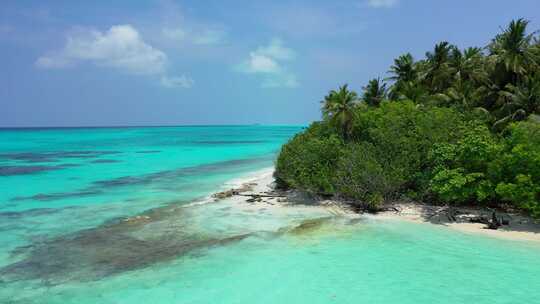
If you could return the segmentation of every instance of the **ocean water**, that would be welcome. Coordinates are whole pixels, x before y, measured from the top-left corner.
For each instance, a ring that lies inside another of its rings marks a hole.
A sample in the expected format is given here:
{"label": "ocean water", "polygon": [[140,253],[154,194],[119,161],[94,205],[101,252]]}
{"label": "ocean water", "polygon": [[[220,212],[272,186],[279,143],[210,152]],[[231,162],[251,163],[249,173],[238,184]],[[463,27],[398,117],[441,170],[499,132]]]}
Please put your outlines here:
{"label": "ocean water", "polygon": [[0,303],[347,303],[539,303],[540,296],[540,246],[533,243],[502,240],[460,233],[440,226],[366,217],[352,218],[334,215],[314,206],[295,205],[287,208],[244,204],[226,200],[214,203],[205,201],[207,195],[269,170],[281,145],[302,128],[294,126],[215,126],[209,127],[109,128],[0,130]]}

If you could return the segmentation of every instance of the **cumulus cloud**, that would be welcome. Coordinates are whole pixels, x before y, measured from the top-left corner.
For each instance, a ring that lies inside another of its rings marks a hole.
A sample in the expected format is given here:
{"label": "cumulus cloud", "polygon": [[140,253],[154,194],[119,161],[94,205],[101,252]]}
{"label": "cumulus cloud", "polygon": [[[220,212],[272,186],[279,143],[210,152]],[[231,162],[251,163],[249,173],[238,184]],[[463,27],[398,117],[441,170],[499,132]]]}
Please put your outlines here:
{"label": "cumulus cloud", "polygon": [[173,77],[163,76],[161,79],[161,85],[168,88],[189,88],[193,87],[194,83],[195,83],[193,79],[185,75],[181,75],[183,76],[171,76]]}
{"label": "cumulus cloud", "polygon": [[36,62],[37,66],[43,68],[60,68],[70,66],[83,61],[91,62],[99,66],[103,66],[116,68],[132,74],[159,74],[164,72],[167,61],[166,54],[144,42],[136,29],[129,25],[117,25],[111,27],[108,31],[102,32],[95,30],[81,30],[68,36],[67,42],[64,48],[57,52],[39,57]]}
{"label": "cumulus cloud", "polygon": [[245,62],[241,68],[244,72],[249,73],[276,73],[280,72],[281,68],[279,64],[272,58],[268,56],[252,52],[249,59]]}
{"label": "cumulus cloud", "polygon": [[263,56],[268,56],[268,57],[280,60],[291,60],[295,58],[295,52],[291,49],[283,46],[283,42],[279,39],[275,38],[270,43],[268,46],[259,47],[254,53]]}
{"label": "cumulus cloud", "polygon": [[[177,87],[188,88],[193,85],[193,80],[185,76],[177,77],[168,77],[166,71],[168,63],[168,57],[164,52],[146,43],[136,29],[130,25],[116,25],[104,32],[86,29],[79,29],[73,32],[68,36],[66,44],[61,50],[44,55],[38,58],[35,63],[37,67],[47,69],[55,69],[71,67],[83,62],[88,62],[97,66],[114,68],[129,74],[140,75],[154,75],[161,76],[161,84],[166,87]],[[163,33],[178,38],[183,34],[177,31]]]}
{"label": "cumulus cloud", "polygon": [[390,8],[395,6],[398,4],[398,0],[368,0],[367,3],[368,6],[375,8]]}
{"label": "cumulus cloud", "polygon": [[242,63],[237,68],[238,71],[249,74],[259,74],[262,80],[261,86],[266,88],[285,87],[297,87],[299,84],[295,75],[288,70],[285,65],[287,61],[291,61],[295,59],[296,54],[292,49],[285,47],[280,39],[273,39],[268,45],[259,47],[254,51],[249,53],[249,58]]}

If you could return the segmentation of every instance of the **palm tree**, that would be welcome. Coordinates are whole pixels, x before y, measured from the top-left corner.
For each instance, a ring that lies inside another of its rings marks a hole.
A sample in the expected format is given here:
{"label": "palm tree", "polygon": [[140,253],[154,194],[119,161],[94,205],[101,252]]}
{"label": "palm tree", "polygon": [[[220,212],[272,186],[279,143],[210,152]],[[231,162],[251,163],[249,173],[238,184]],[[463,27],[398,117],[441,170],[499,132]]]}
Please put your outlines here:
{"label": "palm tree", "polygon": [[348,86],[346,83],[337,90],[331,90],[321,103],[323,103],[322,109],[323,117],[340,130],[342,135],[345,140],[349,138],[350,130],[353,117],[353,111],[357,103],[358,97],[356,92],[348,90]]}
{"label": "palm tree", "polygon": [[533,38],[533,40],[531,50],[532,55],[533,53],[533,58],[538,66],[539,64],[540,66],[540,37],[537,36]]}
{"label": "palm tree", "polygon": [[394,59],[394,65],[391,66],[389,72],[392,76],[387,79],[393,80],[397,82],[403,82],[412,81],[416,80],[416,72],[414,64],[414,60],[413,56],[409,53],[402,55],[396,59]]}
{"label": "palm tree", "polygon": [[456,47],[451,46],[451,49],[446,72],[450,78],[446,81],[451,85],[443,91],[438,92],[433,95],[434,99],[439,106],[449,106],[456,107],[462,110],[470,110],[484,104],[485,99],[488,95],[487,88],[490,88],[489,83],[489,78],[484,66],[482,50],[479,48],[466,48],[463,52]]}
{"label": "palm tree", "polygon": [[482,102],[486,95],[486,88],[483,86],[476,86],[470,81],[465,81],[461,79],[457,79],[452,86],[442,93],[433,94],[433,99],[435,100],[438,106],[454,107],[462,111],[475,110],[475,111],[480,110],[485,113],[487,110],[479,106]]}
{"label": "palm tree", "polygon": [[452,51],[452,55],[450,61],[450,66],[454,75],[454,80],[456,81],[461,80],[466,81],[470,81],[478,83],[483,83],[488,79],[488,75],[484,67],[483,56],[481,48],[473,47],[467,48],[462,52],[455,46]]}
{"label": "palm tree", "polygon": [[412,81],[408,81],[410,82],[405,82],[401,83],[399,87],[393,86],[390,93],[392,99],[401,100],[409,100],[414,102],[418,104],[427,104],[430,99],[430,95],[427,89],[418,82]]}
{"label": "palm tree", "polygon": [[386,79],[394,81],[394,84],[390,88],[388,94],[389,98],[393,100],[401,99],[402,92],[401,92],[406,83],[417,81],[418,75],[417,69],[415,64],[414,59],[410,53],[408,53],[397,57],[399,58],[394,59],[394,65],[391,66],[388,72],[391,76]]}
{"label": "palm tree", "polygon": [[499,80],[505,84],[510,83],[515,85],[523,75],[527,74],[527,70],[533,70],[538,68],[538,61],[534,59],[536,56],[531,45],[535,33],[527,34],[527,28],[529,21],[522,19],[512,20],[508,26],[502,33],[497,35],[492,41],[488,48],[496,65],[496,72],[500,75],[495,75],[503,78]]}
{"label": "palm tree", "polygon": [[422,76],[431,93],[436,93],[441,92],[450,87],[452,71],[450,65],[450,61],[452,57],[452,52],[455,48],[454,46],[445,41],[443,41],[435,45],[433,52],[426,52],[425,69],[424,73]]}
{"label": "palm tree", "polygon": [[364,92],[362,99],[364,102],[370,106],[379,106],[382,101],[386,98],[387,92],[386,84],[380,78],[376,78],[369,81],[367,86],[363,87]]}
{"label": "palm tree", "polygon": [[509,84],[500,93],[503,100],[503,104],[497,112],[503,115],[494,125],[494,130],[499,130],[509,122],[526,119],[531,115],[535,115],[540,114],[540,72],[537,72],[534,76],[526,77],[517,85]]}
{"label": "palm tree", "polygon": [[437,68],[445,64],[449,61],[451,52],[453,48],[453,46],[448,42],[446,40],[435,45],[433,52],[427,52],[426,55],[427,60],[436,68]]}

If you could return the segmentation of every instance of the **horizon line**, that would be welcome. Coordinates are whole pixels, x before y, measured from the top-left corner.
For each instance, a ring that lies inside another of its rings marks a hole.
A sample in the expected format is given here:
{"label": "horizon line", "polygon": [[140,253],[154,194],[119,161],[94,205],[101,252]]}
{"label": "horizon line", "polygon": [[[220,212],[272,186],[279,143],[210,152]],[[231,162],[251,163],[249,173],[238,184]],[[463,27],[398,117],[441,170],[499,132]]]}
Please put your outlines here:
{"label": "horizon line", "polygon": [[175,124],[153,125],[99,125],[77,126],[0,126],[0,130],[6,130],[29,129],[82,129],[86,128],[90,129],[109,128],[148,128],[171,127],[210,127],[227,126],[231,127],[238,126],[254,126],[258,125],[263,126],[305,126],[310,123],[304,124],[278,124],[252,123],[250,124],[183,124]]}

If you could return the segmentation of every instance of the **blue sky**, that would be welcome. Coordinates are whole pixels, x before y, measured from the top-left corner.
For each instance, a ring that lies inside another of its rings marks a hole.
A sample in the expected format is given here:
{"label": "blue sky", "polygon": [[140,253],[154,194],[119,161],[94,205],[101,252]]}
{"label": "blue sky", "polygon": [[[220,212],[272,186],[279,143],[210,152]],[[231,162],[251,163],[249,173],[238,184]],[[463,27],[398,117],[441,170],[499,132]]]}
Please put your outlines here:
{"label": "blue sky", "polygon": [[163,0],[147,1],[34,1],[2,1],[0,6],[0,126],[84,126],[213,124],[303,124],[319,118],[319,102],[328,90],[345,83],[358,91],[370,78],[383,77],[394,58],[409,51],[418,59],[437,42],[447,40],[462,47],[483,46],[512,19],[522,17],[531,20],[531,29],[540,29],[540,2],[536,0],[483,0],[473,1],[393,0],[319,1],[238,1],[234,0],[184,1]]}

